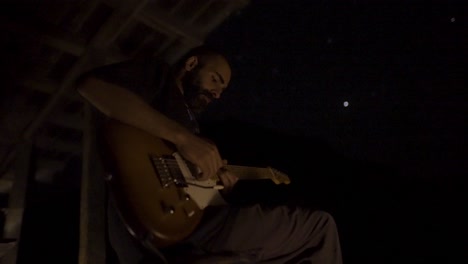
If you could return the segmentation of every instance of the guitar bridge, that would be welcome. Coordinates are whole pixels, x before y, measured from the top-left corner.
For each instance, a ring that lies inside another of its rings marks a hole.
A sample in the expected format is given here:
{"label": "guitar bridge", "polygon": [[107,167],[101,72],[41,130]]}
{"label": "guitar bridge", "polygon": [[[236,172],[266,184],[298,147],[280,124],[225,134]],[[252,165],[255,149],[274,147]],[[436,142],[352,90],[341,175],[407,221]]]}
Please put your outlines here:
{"label": "guitar bridge", "polygon": [[188,186],[182,173],[180,170],[176,161],[173,156],[158,156],[150,155],[149,157],[158,178],[163,188],[167,188],[173,184],[177,187],[188,187]]}

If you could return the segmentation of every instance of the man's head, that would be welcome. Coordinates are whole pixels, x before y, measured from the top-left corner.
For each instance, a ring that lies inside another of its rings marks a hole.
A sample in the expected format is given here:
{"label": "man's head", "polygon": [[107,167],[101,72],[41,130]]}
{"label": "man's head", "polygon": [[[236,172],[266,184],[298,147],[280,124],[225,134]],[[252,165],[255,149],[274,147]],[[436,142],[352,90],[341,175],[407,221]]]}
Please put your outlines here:
{"label": "man's head", "polygon": [[231,68],[226,58],[220,53],[204,47],[199,47],[194,49],[193,49],[184,56],[177,65],[177,73],[176,80],[183,93],[189,107],[197,114],[201,113],[213,100],[220,98],[221,94],[227,87],[231,78]]}

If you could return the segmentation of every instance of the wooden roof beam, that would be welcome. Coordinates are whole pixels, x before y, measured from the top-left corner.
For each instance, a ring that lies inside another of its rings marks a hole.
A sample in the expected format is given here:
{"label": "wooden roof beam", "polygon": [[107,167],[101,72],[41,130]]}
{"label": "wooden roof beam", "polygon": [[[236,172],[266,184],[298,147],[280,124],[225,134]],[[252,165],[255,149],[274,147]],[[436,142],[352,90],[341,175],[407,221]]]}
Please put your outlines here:
{"label": "wooden roof beam", "polygon": [[[34,79],[25,79],[21,84],[25,87],[45,93],[49,94],[53,94],[54,93],[60,88],[60,84],[57,82],[50,80],[45,80],[47,79],[42,80]],[[74,92],[76,91],[71,91],[71,92],[64,94],[64,96],[75,101],[80,101],[82,100],[78,93]]]}
{"label": "wooden roof beam", "polygon": [[[147,1],[140,1],[140,3],[131,5],[127,4],[122,6],[113,13],[100,29],[93,39],[90,41],[89,48],[102,48],[110,45],[117,37],[133,17],[135,13],[139,12],[145,5]],[[90,58],[85,53],[73,66],[69,72],[66,75],[59,88],[52,96],[47,104],[24,132],[23,135],[25,139],[30,139],[52,111],[60,100],[62,95],[66,94],[69,91],[77,77],[89,66],[88,63]]]}

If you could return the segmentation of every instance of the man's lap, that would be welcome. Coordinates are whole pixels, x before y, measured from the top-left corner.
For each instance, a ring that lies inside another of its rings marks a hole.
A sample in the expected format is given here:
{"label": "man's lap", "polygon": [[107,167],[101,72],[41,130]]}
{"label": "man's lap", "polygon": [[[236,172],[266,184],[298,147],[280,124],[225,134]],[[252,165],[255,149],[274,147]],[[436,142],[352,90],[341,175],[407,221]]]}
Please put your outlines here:
{"label": "man's lap", "polygon": [[[324,232],[336,233],[336,227],[332,217],[326,212],[299,207],[283,206],[268,207],[256,204],[251,206],[239,207],[221,206],[207,208],[203,219],[196,231],[187,239],[173,250],[163,252],[189,253],[179,251],[188,250],[191,254],[224,256],[229,255],[249,259],[255,262],[264,261],[274,263],[284,263],[289,260],[296,259],[307,259],[303,252],[311,246],[311,238],[324,239]],[[134,244],[132,249],[126,248],[123,258],[140,258],[145,255],[140,247]],[[119,245],[125,247],[135,242],[131,241],[125,245]],[[117,238],[114,238],[114,245]],[[122,244],[123,240],[117,243]],[[127,238],[131,237],[127,233]]]}
{"label": "man's lap", "polygon": [[300,251],[315,233],[323,232],[322,228],[326,225],[331,225],[331,228],[336,228],[332,217],[327,213],[322,211],[290,206],[281,206],[269,207],[256,204],[251,206],[243,207],[224,207],[212,208],[216,213],[210,212],[216,217],[213,219],[206,219],[191,237],[187,241],[199,249],[208,253],[214,254],[233,253],[252,258],[256,261],[280,258],[292,258],[301,253]]}

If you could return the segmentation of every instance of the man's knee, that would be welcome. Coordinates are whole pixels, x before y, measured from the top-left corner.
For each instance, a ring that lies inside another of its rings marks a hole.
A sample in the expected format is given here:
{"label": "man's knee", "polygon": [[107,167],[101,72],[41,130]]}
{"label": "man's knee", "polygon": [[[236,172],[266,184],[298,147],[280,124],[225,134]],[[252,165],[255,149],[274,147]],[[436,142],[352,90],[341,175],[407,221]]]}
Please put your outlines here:
{"label": "man's knee", "polygon": [[331,230],[336,231],[337,227],[336,228],[336,223],[333,216],[329,213],[325,211],[317,210],[319,211],[315,211],[314,213],[319,220],[318,221],[320,227],[325,230]]}

